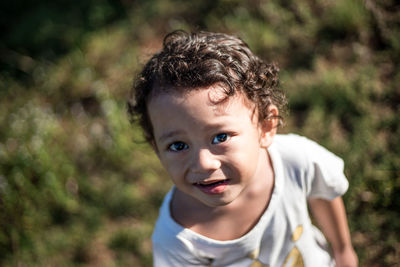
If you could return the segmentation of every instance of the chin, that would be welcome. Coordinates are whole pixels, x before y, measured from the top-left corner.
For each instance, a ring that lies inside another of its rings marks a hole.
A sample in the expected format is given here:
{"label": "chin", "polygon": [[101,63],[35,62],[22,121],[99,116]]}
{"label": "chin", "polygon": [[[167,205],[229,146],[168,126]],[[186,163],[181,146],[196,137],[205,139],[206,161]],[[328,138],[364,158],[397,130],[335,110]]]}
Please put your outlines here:
{"label": "chin", "polygon": [[226,206],[232,202],[233,201],[221,201],[219,202],[203,202],[203,204],[209,207],[215,208],[219,207]]}
{"label": "chin", "polygon": [[226,206],[233,202],[236,198],[231,196],[227,197],[223,197],[215,199],[213,199],[210,197],[212,199],[197,199],[200,201],[205,205],[209,207],[219,207]]}

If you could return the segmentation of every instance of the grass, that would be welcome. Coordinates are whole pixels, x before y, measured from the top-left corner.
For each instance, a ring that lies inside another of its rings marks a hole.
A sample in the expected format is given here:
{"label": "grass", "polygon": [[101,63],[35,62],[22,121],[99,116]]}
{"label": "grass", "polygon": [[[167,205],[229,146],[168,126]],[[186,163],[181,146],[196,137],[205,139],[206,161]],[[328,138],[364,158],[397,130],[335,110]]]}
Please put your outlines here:
{"label": "grass", "polygon": [[[94,10],[91,0],[85,4],[85,13],[60,1],[67,12],[51,16],[53,28],[42,28],[35,45],[31,34],[25,43],[21,34],[36,25],[43,25],[48,10],[41,5],[32,10],[32,23],[18,24],[25,29],[14,28],[2,43],[0,88],[0,265],[5,266],[151,266],[150,236],[163,196],[171,184],[151,148],[145,143],[138,126],[130,125],[126,113],[126,101],[134,74],[151,54],[160,48],[163,35],[174,29],[221,31],[239,35],[263,58],[278,63],[281,68],[281,85],[289,97],[290,113],[281,132],[294,132],[311,137],[345,159],[350,188],[345,199],[354,244],[362,266],[392,266],[400,261],[399,189],[400,183],[400,124],[399,113],[400,93],[398,89],[400,53],[398,15],[393,1],[297,1],[252,1],[244,3],[235,0],[207,1],[193,4],[176,0],[154,0],[121,5],[105,1]],[[59,39],[53,39],[57,34],[58,23],[66,30]],[[76,24],[67,24],[69,12],[77,16]],[[90,19],[80,18],[90,13]]]}

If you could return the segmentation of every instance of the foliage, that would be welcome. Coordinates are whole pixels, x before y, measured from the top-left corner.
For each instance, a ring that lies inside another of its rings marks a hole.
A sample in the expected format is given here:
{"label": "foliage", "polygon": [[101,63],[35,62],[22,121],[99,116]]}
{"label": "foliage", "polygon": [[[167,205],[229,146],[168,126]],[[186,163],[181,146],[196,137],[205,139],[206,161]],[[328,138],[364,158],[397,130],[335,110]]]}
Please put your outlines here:
{"label": "foliage", "polygon": [[269,1],[257,0],[244,2],[236,0],[200,1],[165,0],[133,1],[89,1],[73,2],[60,0],[49,3],[45,1],[18,1],[2,3],[0,54],[0,226],[0,266],[53,266],[58,265],[151,266],[150,234],[164,194],[171,185],[152,150],[144,141],[139,128],[129,124],[126,114],[126,100],[134,74],[148,57],[160,47],[163,34],[175,29],[220,31],[239,35],[263,58],[278,63],[281,68],[281,86],[289,95],[290,113],[281,132],[296,132],[311,137],[345,159],[350,188],[345,198],[353,240],[363,266],[389,266],[400,262],[400,169],[400,123],[399,108],[400,16],[395,1],[349,0],[325,1]]}

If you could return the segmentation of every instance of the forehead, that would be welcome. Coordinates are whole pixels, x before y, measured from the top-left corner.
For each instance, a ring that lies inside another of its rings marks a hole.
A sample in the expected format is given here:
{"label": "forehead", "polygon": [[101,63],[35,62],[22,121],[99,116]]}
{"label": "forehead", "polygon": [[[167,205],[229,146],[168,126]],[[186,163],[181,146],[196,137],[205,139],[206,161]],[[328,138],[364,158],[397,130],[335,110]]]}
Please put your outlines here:
{"label": "forehead", "polygon": [[212,107],[216,110],[222,111],[230,106],[234,102],[240,102],[240,104],[244,104],[247,108],[254,109],[255,105],[247,98],[245,94],[239,91],[235,91],[233,95],[229,95],[227,87],[223,84],[218,83],[209,86],[192,88],[159,87],[154,88],[148,98],[147,103],[147,107],[153,102],[158,102],[167,99],[175,104],[182,103],[189,100],[193,98],[202,98],[202,101],[197,104],[202,105],[206,105]]}
{"label": "forehead", "polygon": [[204,125],[221,124],[240,119],[241,121],[246,120],[255,121],[255,105],[251,105],[250,101],[241,93],[237,93],[232,96],[228,96],[224,93],[223,88],[216,86],[209,86],[211,87],[198,88],[188,91],[175,91],[177,90],[164,91],[152,97],[148,104],[148,108],[149,118],[155,132],[161,128],[172,125],[182,127],[189,124]]}

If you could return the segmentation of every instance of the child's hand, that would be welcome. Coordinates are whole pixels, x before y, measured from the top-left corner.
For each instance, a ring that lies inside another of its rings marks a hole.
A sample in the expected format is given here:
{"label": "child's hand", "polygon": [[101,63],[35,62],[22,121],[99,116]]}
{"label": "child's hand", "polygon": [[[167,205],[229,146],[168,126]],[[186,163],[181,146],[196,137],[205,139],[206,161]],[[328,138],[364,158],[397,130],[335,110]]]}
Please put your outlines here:
{"label": "child's hand", "polygon": [[334,256],[336,264],[336,267],[357,267],[358,265],[358,258],[353,248],[351,246],[347,248],[337,252],[334,252]]}

